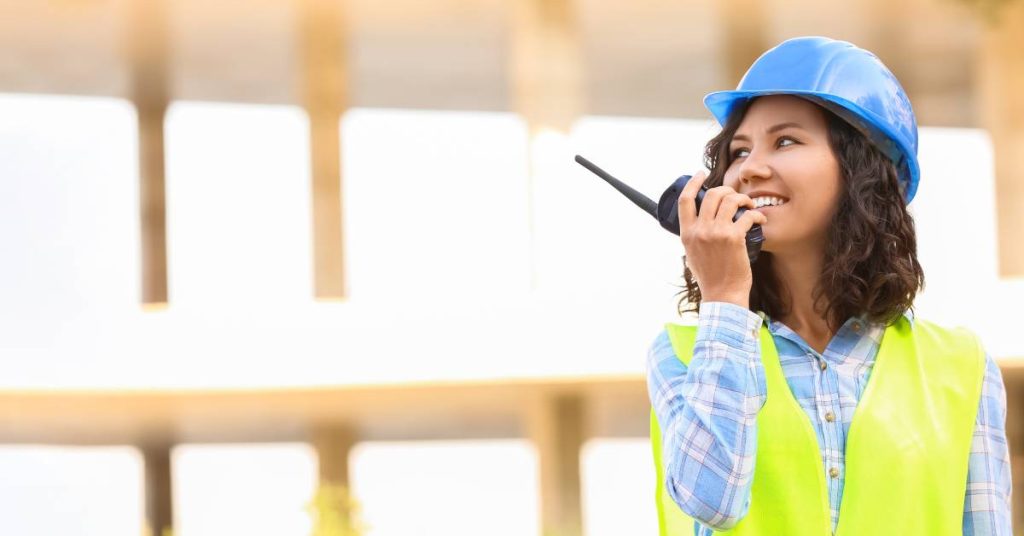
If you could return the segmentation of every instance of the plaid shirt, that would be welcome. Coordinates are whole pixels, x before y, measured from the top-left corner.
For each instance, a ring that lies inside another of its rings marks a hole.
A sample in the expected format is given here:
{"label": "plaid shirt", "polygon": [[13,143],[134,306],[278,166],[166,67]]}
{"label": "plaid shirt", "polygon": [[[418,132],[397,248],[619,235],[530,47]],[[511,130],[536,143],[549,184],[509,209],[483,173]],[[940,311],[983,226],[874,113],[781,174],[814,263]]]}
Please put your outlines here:
{"label": "plaid shirt", "polygon": [[[748,512],[757,441],[756,417],[766,398],[766,383],[756,334],[766,320],[776,345],[784,375],[793,394],[810,419],[818,439],[824,472],[838,467],[840,478],[826,478],[834,532],[845,479],[845,445],[854,411],[866,385],[885,327],[867,322],[863,317],[848,319],[820,355],[784,324],[733,304],[709,301],[701,305],[694,355],[689,368],[676,357],[667,334],[664,330],[652,344],[648,357],[648,391],[663,433],[666,484],[673,500],[696,519],[694,535],[705,536],[734,526]],[[1010,510],[1011,479],[1009,453],[1005,431],[1006,395],[999,368],[986,352],[986,369],[970,454],[963,518],[963,535],[1012,536]],[[825,419],[830,412],[835,422]]]}

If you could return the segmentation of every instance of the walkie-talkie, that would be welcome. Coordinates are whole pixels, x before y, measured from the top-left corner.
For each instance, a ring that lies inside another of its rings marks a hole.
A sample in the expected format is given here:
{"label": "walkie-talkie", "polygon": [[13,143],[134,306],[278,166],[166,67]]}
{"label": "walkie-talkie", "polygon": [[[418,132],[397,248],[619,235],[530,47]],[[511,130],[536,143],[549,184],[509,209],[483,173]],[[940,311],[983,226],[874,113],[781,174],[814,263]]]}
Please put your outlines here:
{"label": "walkie-talkie", "polygon": [[[639,207],[659,221],[662,227],[676,235],[680,234],[678,215],[678,202],[680,194],[687,182],[691,179],[691,175],[684,175],[675,180],[663,193],[657,203],[609,174],[580,155],[575,155],[575,161],[603,179]],[[746,247],[749,260],[752,264],[757,258],[764,240],[760,224],[754,224],[746,234]],[[696,208],[698,212],[707,189],[706,185],[702,185],[696,196]],[[748,209],[740,207],[733,217],[733,221],[738,220]]]}

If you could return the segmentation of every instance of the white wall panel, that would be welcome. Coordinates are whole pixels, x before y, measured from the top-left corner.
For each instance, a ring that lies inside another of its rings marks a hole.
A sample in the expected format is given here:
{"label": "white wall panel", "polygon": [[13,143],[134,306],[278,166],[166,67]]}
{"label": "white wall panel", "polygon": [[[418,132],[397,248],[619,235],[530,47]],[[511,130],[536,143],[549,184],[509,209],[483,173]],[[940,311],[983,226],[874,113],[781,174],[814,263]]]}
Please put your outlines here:
{"label": "white wall panel", "polygon": [[650,442],[646,439],[618,439],[596,438],[584,444],[581,454],[582,501],[584,521],[584,532],[587,536],[652,535],[658,534],[657,513],[653,499],[656,477]]}
{"label": "white wall panel", "polygon": [[389,443],[371,442],[358,444],[351,455],[353,491],[362,508],[368,536],[476,536],[482,532],[495,536],[538,536],[540,525],[537,497],[538,469],[535,450],[528,442],[517,440],[455,441]]}
{"label": "white wall panel", "polygon": [[34,445],[0,446],[0,525],[0,534],[23,536],[49,536],[60,534],[79,536],[138,536],[144,522],[142,497],[143,461],[138,451],[129,447],[54,447]]}
{"label": "white wall panel", "polygon": [[137,130],[134,108],[124,100],[59,96],[7,95],[0,95],[0,287],[0,348],[44,348],[63,341],[79,344],[96,342],[109,343],[110,317],[137,307],[139,292]]}
{"label": "white wall panel", "polygon": [[345,114],[342,125],[346,258],[352,302],[381,301],[418,309],[429,309],[451,301],[471,301],[483,305],[502,298],[521,297],[530,290],[530,246],[525,124],[513,114],[357,109]]}
{"label": "white wall panel", "polygon": [[166,118],[167,213],[169,298],[172,306],[201,307],[232,305],[271,307],[305,302],[312,299],[312,229],[308,123],[305,113],[298,107],[179,102],[171,106]]}
{"label": "white wall panel", "polygon": [[175,508],[175,534],[182,536],[221,536],[227,534],[240,534],[286,536],[306,536],[311,533],[312,523],[308,510],[317,484],[317,463],[314,451],[306,444],[248,444],[244,445],[182,445],[174,449],[172,457],[173,497]]}

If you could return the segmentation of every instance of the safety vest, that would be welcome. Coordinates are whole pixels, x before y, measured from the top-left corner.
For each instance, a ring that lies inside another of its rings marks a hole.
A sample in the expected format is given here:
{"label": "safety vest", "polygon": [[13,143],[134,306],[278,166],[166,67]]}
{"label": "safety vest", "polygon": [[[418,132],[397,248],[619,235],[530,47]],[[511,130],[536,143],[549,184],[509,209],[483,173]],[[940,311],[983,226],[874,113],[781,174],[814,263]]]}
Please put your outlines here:
{"label": "safety vest", "polygon": [[[890,535],[961,536],[969,454],[984,374],[985,354],[975,336],[963,328],[946,329],[916,318],[913,326],[903,317],[885,330],[871,375],[856,409],[846,442],[846,474],[836,536]],[[756,419],[758,441],[748,514],[731,529],[716,534],[771,536],[832,536],[832,529],[826,479],[817,438],[808,417],[793,396],[781,368],[775,344],[766,325],[760,331],[761,358],[766,378],[767,398]],[[661,536],[694,535],[694,521],[682,511],[667,493],[658,421],[651,410],[651,434],[657,477],[656,501]],[[697,327],[669,324],[667,329],[675,353],[687,366],[693,353]]]}

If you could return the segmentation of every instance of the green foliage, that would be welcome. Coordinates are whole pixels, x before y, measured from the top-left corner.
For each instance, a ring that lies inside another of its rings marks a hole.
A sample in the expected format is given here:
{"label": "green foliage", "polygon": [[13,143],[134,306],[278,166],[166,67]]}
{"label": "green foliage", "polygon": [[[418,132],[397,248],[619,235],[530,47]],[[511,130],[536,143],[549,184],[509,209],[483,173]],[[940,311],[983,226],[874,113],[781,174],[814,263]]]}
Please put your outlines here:
{"label": "green foliage", "polygon": [[365,531],[365,527],[359,518],[359,507],[358,503],[344,486],[327,484],[322,484],[307,507],[313,519],[313,530],[310,536],[361,536]]}
{"label": "green foliage", "polygon": [[[149,527],[148,523],[143,525],[141,532],[143,536],[152,536],[153,530]],[[168,527],[164,527],[160,533],[161,536],[173,536],[173,532],[172,528]]]}
{"label": "green foliage", "polygon": [[[366,528],[359,518],[359,504],[344,486],[325,484],[319,487],[311,500],[306,507],[311,516],[313,523],[313,528],[311,536],[362,536],[365,532]],[[161,532],[161,536],[174,536],[171,527],[165,527]],[[153,531],[147,526],[143,526],[143,536],[151,536]]]}

